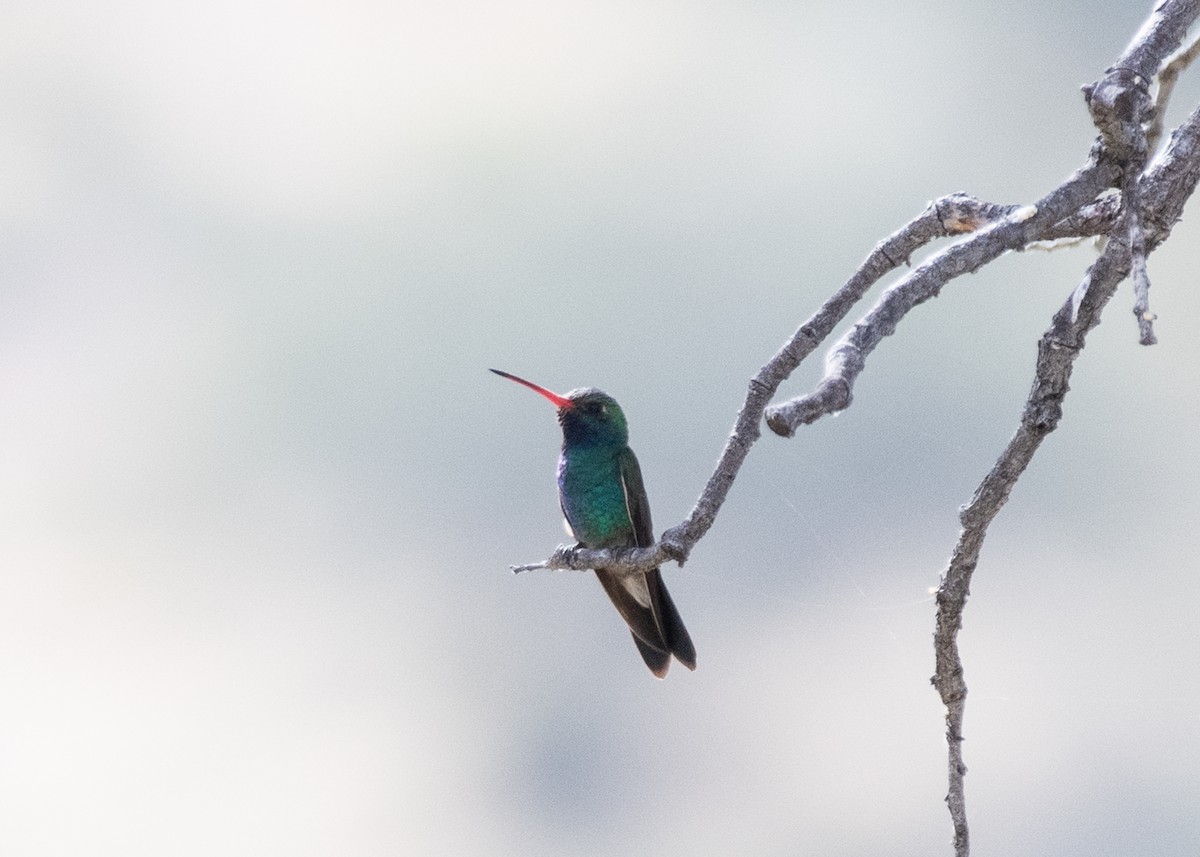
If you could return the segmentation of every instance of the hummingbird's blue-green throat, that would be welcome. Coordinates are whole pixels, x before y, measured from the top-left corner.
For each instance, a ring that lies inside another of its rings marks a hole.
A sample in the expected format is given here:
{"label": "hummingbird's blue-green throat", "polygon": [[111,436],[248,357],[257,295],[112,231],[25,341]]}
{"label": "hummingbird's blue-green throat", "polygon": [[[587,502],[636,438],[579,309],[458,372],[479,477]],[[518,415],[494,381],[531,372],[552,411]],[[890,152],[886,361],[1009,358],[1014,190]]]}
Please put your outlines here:
{"label": "hummingbird's blue-green throat", "polygon": [[[558,466],[558,487],[561,507],[571,531],[582,546],[590,548],[647,547],[655,543],[649,507],[637,458],[629,447],[626,417],[617,402],[599,389],[581,387],[562,396],[504,371],[489,370],[533,390],[555,404],[564,440]],[[660,678],[666,676],[672,655],[690,669],[695,669],[696,657],[693,644],[657,568],[644,574],[619,575],[598,567],[594,573],[629,627],[642,658],[653,673]]]}

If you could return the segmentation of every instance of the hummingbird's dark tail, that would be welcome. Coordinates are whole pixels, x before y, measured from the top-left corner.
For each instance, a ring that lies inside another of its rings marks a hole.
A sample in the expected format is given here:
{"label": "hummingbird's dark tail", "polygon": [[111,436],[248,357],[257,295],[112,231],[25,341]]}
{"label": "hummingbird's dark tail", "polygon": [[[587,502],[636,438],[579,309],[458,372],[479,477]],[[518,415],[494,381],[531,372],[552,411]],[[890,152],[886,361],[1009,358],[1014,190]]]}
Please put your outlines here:
{"label": "hummingbird's dark tail", "polygon": [[690,637],[657,569],[647,573],[640,582],[637,578],[625,579],[603,569],[596,569],[597,577],[621,615],[629,626],[636,645],[648,668],[660,679],[667,674],[672,654],[688,668],[694,670],[696,666],[696,653]]}
{"label": "hummingbird's dark tail", "polygon": [[690,670],[696,670],[696,652],[690,636],[674,603],[664,584],[660,580],[659,591],[661,598],[659,616],[666,640],[674,657]]}
{"label": "hummingbird's dark tail", "polygon": [[650,646],[642,641],[636,634],[631,632],[633,640],[646,665],[657,678],[665,678],[669,669],[672,654]]}

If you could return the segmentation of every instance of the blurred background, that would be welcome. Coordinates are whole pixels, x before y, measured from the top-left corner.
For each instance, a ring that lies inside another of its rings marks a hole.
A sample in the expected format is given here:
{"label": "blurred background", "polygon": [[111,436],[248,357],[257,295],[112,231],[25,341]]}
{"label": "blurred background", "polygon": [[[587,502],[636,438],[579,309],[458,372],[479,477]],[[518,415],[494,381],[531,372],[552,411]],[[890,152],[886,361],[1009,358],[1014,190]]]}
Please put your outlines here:
{"label": "blurred background", "polygon": [[[598,385],[624,405],[660,532],[688,514],[718,455],[752,375],[882,239],[942,194],[962,190],[996,202],[1031,202],[1083,163],[1094,135],[1078,87],[1102,75],[1141,25],[1150,3],[953,3],[307,2],[15,2],[0,11],[0,159],[0,851],[7,857],[106,855],[950,854],[942,710],[932,687],[932,597],[959,529],[956,516],[1013,431],[1030,382],[1036,341],[1095,254],[1090,246],[1009,255],[919,308],[871,358],[851,409],[785,441],[768,433],[753,450],[713,530],[667,580],[698,648],[700,669],[653,680],[591,574],[508,572],[510,564],[542,560],[563,538],[553,478],[560,437],[548,403],[485,372],[494,365],[557,390]],[[965,618],[967,790],[976,855],[1194,854],[1200,835],[1200,579],[1198,565],[1200,230],[1189,218],[1149,263],[1160,345],[1140,348],[1125,285],[1077,365],[1065,415],[991,529]],[[1196,69],[1177,89],[1171,125],[1200,101]],[[785,387],[796,396],[820,377],[820,352]]]}

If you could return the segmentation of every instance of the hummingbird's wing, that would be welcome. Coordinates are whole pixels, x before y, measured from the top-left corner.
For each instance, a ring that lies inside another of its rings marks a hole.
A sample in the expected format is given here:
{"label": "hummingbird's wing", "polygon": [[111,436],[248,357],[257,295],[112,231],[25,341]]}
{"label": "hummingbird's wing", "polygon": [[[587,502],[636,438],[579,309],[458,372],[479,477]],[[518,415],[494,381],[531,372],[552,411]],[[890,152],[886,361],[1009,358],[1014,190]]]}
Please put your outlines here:
{"label": "hummingbird's wing", "polygon": [[619,455],[620,475],[626,503],[626,507],[635,537],[635,545],[639,547],[653,546],[654,537],[648,500],[637,458],[630,447],[625,447]]}
{"label": "hummingbird's wing", "polygon": [[[690,669],[696,669],[696,656],[694,646],[678,612],[662,580],[658,568],[645,574],[645,583],[648,590],[649,604],[662,639],[678,660]],[[648,547],[655,543],[648,500],[637,458],[630,448],[626,447],[620,454],[620,471],[627,509],[634,533],[636,547]],[[654,673],[659,674],[644,651],[643,657]]]}

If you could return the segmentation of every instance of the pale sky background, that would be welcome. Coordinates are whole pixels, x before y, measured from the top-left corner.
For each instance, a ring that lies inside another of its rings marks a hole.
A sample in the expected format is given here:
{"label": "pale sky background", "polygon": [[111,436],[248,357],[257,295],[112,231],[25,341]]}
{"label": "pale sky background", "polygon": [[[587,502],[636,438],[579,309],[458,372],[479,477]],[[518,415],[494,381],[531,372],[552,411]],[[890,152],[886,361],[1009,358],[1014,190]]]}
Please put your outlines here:
{"label": "pale sky background", "polygon": [[[883,237],[942,194],[961,190],[1000,202],[1031,202],[1081,164],[1094,137],[1078,87],[1100,76],[1136,31],[1150,3],[707,3],[27,2],[0,9],[0,854],[10,857],[247,855],[948,855],[942,708],[931,686],[934,587],[958,532],[956,514],[1012,432],[1030,381],[1036,341],[1095,253],[1090,247],[1009,256],[920,307],[872,357],[850,410],[785,441],[768,434],[754,449],[724,511],[685,569],[664,572],[698,648],[700,669],[654,681],[591,575],[508,573],[509,564],[542,559],[563,539],[552,478],[560,438],[547,402],[484,371],[494,365],[558,390],[599,385],[625,406],[659,531],[685,517],[709,473],[753,373]],[[1169,245],[1150,260],[1160,346],[1139,348],[1126,285],[1078,363],[1064,417],[993,527],[966,614],[968,800],[976,855],[1194,855],[1200,836],[1200,493],[1200,273],[1195,200]],[[785,388],[799,394],[820,374],[817,354]],[[1189,79],[1177,90],[1175,120],[1200,100]]]}

